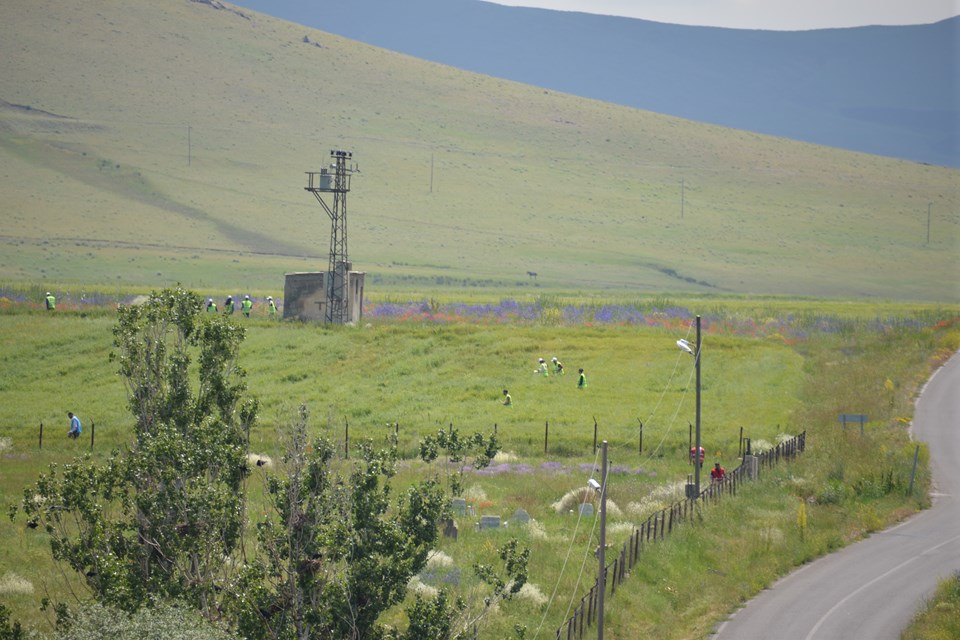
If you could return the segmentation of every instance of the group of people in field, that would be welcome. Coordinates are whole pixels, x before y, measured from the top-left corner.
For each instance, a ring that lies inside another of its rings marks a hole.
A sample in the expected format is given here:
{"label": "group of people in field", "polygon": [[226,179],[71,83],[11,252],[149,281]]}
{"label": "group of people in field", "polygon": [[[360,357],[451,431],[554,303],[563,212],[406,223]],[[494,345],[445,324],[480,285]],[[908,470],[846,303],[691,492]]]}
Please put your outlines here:
{"label": "group of people in field", "polygon": [[[239,305],[240,312],[246,317],[250,317],[254,306],[254,302],[249,295],[245,295]],[[224,305],[223,313],[226,315],[233,315],[237,309],[233,296],[227,296]],[[267,296],[266,303],[268,315],[273,319],[277,316],[278,308],[272,296]],[[44,298],[45,307],[48,311],[52,311],[56,309],[56,297],[49,291],[47,291]],[[208,298],[205,310],[209,314],[217,314],[219,311],[218,307],[213,298]]]}
{"label": "group of people in field", "polygon": [[[551,365],[547,364],[544,358],[539,358],[537,366],[532,373],[545,377],[549,377],[552,371],[553,375],[561,376],[565,374],[564,364],[555,356],[551,360]],[[587,386],[585,373],[583,368],[578,368],[578,376],[577,389],[582,390]],[[507,388],[503,389],[503,399],[502,404],[506,406],[513,406],[512,397]]]}
{"label": "group of people in field", "polygon": [[[697,464],[702,468],[705,458],[705,449],[701,446],[698,451],[696,447],[692,447],[690,450],[690,460],[692,464]],[[725,469],[721,466],[720,462],[716,462],[714,467],[711,471],[711,482],[722,482],[725,478]]]}
{"label": "group of people in field", "polygon": [[[240,311],[244,316],[249,318],[255,304],[249,295],[245,295],[239,305]],[[223,313],[228,316],[234,314],[237,308],[234,300],[232,296],[227,296],[224,305]],[[277,314],[277,306],[272,296],[267,296],[266,302],[267,306],[267,313],[271,318],[275,318]],[[208,298],[206,309],[207,314],[217,314],[219,310],[213,298]]]}

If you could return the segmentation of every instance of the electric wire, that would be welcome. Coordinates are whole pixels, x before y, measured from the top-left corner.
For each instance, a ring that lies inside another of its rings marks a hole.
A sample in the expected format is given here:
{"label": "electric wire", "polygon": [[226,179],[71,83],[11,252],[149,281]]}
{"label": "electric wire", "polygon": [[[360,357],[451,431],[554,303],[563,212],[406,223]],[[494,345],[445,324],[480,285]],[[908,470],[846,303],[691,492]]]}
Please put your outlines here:
{"label": "electric wire", "polygon": [[[582,509],[578,509],[578,518],[559,574],[555,586],[546,606],[542,617],[536,632],[534,636],[534,640],[538,637],[559,588],[560,583],[575,543],[576,537],[583,514]],[[591,480],[596,469],[597,461],[600,454],[598,450],[595,454],[591,475]],[[577,584],[574,588],[573,593],[575,593],[579,583],[580,577],[578,577]],[[592,533],[588,541],[588,550],[589,548],[589,543],[592,539]],[[581,565],[580,575],[582,576],[583,569],[583,565]],[[596,519],[593,526],[596,527]],[[570,612],[568,606],[567,614]]]}

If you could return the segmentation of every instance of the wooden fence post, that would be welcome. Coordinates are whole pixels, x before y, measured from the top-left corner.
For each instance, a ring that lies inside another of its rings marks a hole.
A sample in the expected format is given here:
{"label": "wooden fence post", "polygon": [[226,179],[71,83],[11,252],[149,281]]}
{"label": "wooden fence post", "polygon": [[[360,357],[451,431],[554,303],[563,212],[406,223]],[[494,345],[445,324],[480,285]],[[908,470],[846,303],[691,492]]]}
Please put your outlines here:
{"label": "wooden fence post", "polygon": [[344,453],[345,459],[349,459],[349,428],[348,421],[345,417],[345,440]]}
{"label": "wooden fence post", "polygon": [[91,452],[94,448],[95,430],[95,422],[91,421],[91,437],[90,444]]}
{"label": "wooden fence post", "polygon": [[39,431],[39,449],[43,450],[42,449],[43,431],[43,424],[41,421]]}
{"label": "wooden fence post", "polygon": [[594,422],[593,439],[593,452],[596,456],[597,448],[597,438],[598,426],[597,421],[595,415],[593,418]]}
{"label": "wooden fence post", "polygon": [[546,454],[548,451],[548,437],[549,425],[548,421],[545,421],[545,425],[544,446],[544,453]]}

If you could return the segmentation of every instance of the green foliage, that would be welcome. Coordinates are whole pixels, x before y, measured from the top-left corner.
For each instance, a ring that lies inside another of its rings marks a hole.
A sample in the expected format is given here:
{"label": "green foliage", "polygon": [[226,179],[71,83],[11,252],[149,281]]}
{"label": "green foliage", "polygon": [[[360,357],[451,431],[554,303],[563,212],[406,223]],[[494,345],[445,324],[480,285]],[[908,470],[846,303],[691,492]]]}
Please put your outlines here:
{"label": "green foliage", "polygon": [[[136,419],[135,439],[129,449],[115,451],[104,464],[97,464],[88,456],[42,475],[33,488],[25,490],[20,509],[49,534],[53,556],[81,574],[95,598],[106,605],[133,612],[148,603],[151,597],[184,599],[211,619],[217,618],[229,572],[228,561],[238,548],[246,520],[242,484],[246,471],[246,434],[256,418],[256,402],[240,403],[245,389],[236,359],[243,332],[222,319],[201,315],[200,298],[179,288],[155,293],[142,305],[120,308],[114,334],[115,356],[129,391],[130,408]],[[195,356],[199,365],[190,367]]]}
{"label": "green foliage", "polygon": [[915,617],[908,628],[901,634],[901,640],[953,640],[960,637],[960,571],[949,578],[941,581],[935,594]]}
{"label": "green foliage", "polygon": [[26,636],[19,622],[10,622],[9,612],[4,605],[0,604],[0,640],[25,640]]}
{"label": "green foliage", "polygon": [[[241,577],[243,598],[234,603],[242,632],[249,638],[301,638],[312,637],[363,638],[412,638],[447,638],[464,604],[458,599],[448,603],[445,593],[428,602],[418,598],[408,612],[410,625],[403,635],[388,631],[378,620],[385,611],[403,601],[408,581],[425,567],[428,553],[437,542],[439,522],[447,514],[447,497],[434,478],[412,483],[391,506],[389,481],[394,476],[397,460],[396,447],[376,451],[369,442],[359,446],[359,460],[349,461],[337,458],[333,444],[324,438],[307,438],[308,411],[303,404],[287,438],[282,474],[269,476],[266,487],[273,513],[257,525],[261,554],[251,561]],[[444,439],[444,446],[460,451],[467,441]],[[512,556],[508,570],[516,573],[522,566]]]}
{"label": "green foliage", "polygon": [[232,640],[234,636],[203,618],[193,609],[179,603],[155,603],[132,612],[125,611],[96,604],[85,605],[77,608],[57,631],[53,640],[173,640]]}
{"label": "green foliage", "polygon": [[[503,564],[502,572],[491,565],[477,564],[473,567],[483,581],[493,586],[493,595],[486,600],[488,605],[499,598],[510,598],[521,590],[526,581],[530,551],[527,549],[519,550],[519,543],[514,538],[498,550],[498,555]],[[509,581],[505,580],[502,575],[508,576]]]}
{"label": "green foliage", "polygon": [[428,463],[436,460],[441,453],[448,464],[444,466],[450,493],[454,496],[461,496],[463,492],[463,476],[468,456],[473,458],[472,467],[479,470],[488,466],[500,449],[496,434],[492,433],[485,438],[482,433],[477,432],[469,436],[461,436],[458,430],[452,424],[446,429],[440,428],[435,435],[428,435],[420,441],[420,458]]}

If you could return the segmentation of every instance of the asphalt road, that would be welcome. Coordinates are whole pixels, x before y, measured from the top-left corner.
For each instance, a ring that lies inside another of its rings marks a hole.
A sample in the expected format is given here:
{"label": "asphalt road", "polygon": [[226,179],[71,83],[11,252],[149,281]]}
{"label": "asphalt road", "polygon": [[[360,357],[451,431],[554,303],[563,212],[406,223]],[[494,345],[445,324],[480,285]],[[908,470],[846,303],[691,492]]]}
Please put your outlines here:
{"label": "asphalt road", "polygon": [[960,354],[955,354],[927,383],[918,400],[912,428],[914,437],[929,444],[934,483],[932,507],[902,523],[800,568],[762,592],[716,629],[713,640],[897,640],[925,598],[932,594],[939,581],[960,571]]}

